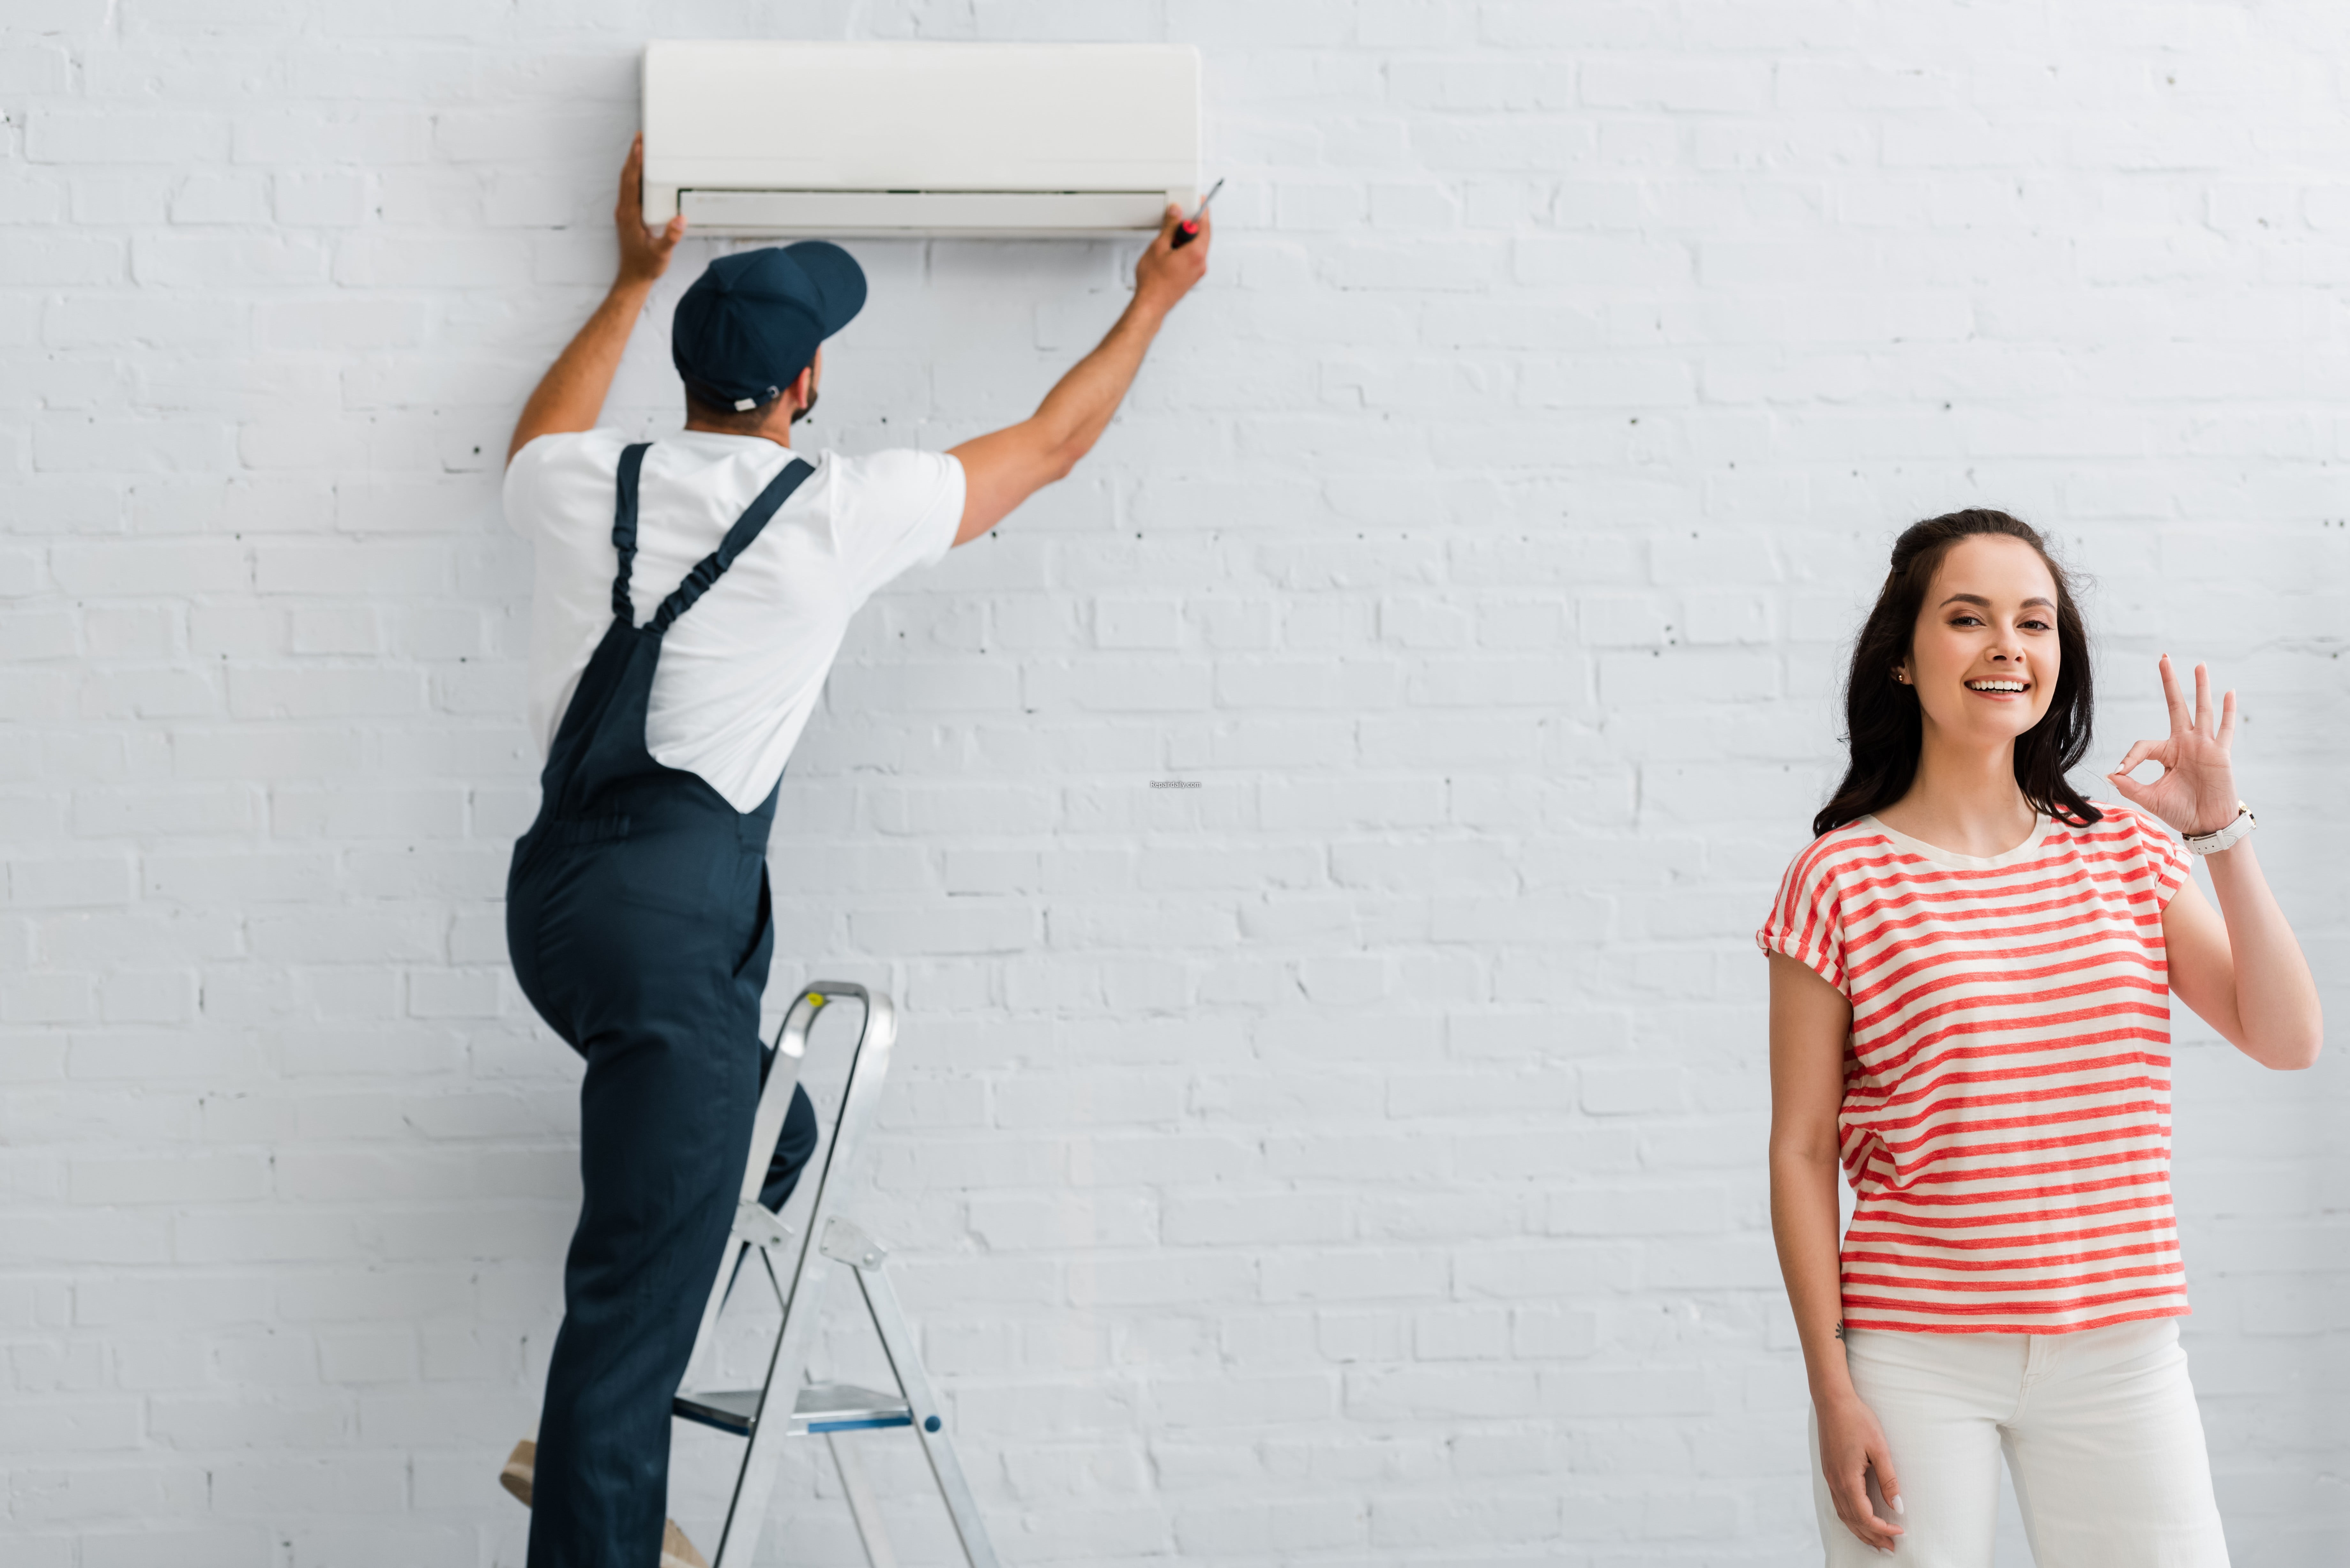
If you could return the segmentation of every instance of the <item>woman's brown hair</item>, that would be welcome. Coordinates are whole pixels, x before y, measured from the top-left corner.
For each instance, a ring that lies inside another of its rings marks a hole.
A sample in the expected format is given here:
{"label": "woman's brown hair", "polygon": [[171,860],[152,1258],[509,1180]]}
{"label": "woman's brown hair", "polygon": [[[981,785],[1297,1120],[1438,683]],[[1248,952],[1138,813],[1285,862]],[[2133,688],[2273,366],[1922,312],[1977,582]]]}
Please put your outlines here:
{"label": "woman's brown hair", "polygon": [[2066,776],[2089,749],[2093,705],[2092,675],[2086,632],[2066,575],[2035,529],[2005,512],[1970,508],[1922,521],[1905,529],[1894,545],[1888,575],[1855,644],[1846,691],[1847,771],[1833,795],[1813,820],[1817,836],[1901,800],[1914,783],[1922,744],[1922,716],[1917,691],[1893,673],[1910,655],[1918,616],[1937,570],[1951,547],[1964,538],[1992,534],[2022,540],[2038,553],[2054,580],[2060,669],[2049,710],[2014,745],[2015,782],[2033,808],[2084,826],[2100,820],[2101,813],[2071,786]]}

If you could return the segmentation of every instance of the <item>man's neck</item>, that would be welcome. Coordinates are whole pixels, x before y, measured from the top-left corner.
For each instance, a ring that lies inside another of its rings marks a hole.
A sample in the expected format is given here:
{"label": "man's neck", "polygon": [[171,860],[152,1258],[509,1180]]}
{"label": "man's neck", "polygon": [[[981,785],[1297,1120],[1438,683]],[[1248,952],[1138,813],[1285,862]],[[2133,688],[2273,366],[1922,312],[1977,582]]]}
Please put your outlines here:
{"label": "man's neck", "polygon": [[780,421],[765,422],[753,429],[729,428],[704,422],[689,416],[683,426],[684,431],[763,438],[787,449],[791,447],[789,421],[787,417]]}

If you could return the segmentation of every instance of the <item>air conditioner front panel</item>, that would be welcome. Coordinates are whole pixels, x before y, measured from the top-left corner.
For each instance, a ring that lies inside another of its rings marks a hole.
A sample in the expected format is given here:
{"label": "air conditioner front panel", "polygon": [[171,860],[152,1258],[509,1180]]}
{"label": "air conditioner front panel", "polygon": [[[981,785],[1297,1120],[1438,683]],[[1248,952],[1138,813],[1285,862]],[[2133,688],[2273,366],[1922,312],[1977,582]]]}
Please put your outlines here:
{"label": "air conditioner front panel", "polygon": [[[643,66],[647,221],[666,222],[682,192],[697,193],[686,214],[715,192],[912,193],[931,206],[935,224],[895,203],[885,228],[970,230],[972,204],[959,198],[1034,193],[1056,201],[997,210],[1016,232],[1031,212],[1046,231],[1065,229],[1058,197],[1152,193],[1147,220],[1135,210],[1111,228],[1155,227],[1167,199],[1193,200],[1199,184],[1198,55],[1187,47],[1087,45],[695,43],[650,44]],[[718,214],[767,210],[721,204],[701,223],[707,231],[729,220]]]}

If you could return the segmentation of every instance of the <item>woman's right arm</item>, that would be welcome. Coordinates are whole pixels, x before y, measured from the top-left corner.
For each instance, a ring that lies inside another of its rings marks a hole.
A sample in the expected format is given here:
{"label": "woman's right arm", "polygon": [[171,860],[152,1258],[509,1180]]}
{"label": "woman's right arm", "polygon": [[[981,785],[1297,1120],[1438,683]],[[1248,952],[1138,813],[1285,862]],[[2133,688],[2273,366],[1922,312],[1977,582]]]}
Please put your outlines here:
{"label": "woman's right arm", "polygon": [[1844,1353],[1838,1238],[1838,1116],[1844,1094],[1844,1053],[1852,1018],[1848,1002],[1835,987],[1796,961],[1773,953],[1771,957],[1770,1064],[1773,1110],[1770,1140],[1771,1213],[1776,1248],[1797,1326],[1820,1433],[1820,1459],[1839,1518],[1862,1542],[1887,1552],[1902,1528],[1876,1514],[1866,1492],[1867,1471],[1874,1469],[1880,1492],[1898,1515],[1901,1511],[1898,1479],[1880,1426],[1854,1388]]}

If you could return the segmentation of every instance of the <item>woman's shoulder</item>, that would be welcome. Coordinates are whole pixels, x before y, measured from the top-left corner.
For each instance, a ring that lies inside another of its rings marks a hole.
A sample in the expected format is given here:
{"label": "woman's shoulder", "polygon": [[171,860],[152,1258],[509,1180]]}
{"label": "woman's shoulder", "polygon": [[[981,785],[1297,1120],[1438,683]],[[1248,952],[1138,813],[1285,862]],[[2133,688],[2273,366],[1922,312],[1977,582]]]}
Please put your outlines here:
{"label": "woman's shoulder", "polygon": [[2125,803],[2085,796],[2087,804],[2098,813],[2098,821],[2090,825],[2056,818],[2055,826],[2079,839],[2116,844],[2133,842],[2173,841],[2174,837],[2165,824],[2147,811]]}
{"label": "woman's shoulder", "polygon": [[2100,814],[2098,822],[2089,825],[2058,822],[2082,848],[2097,850],[2108,855],[2139,855],[2162,862],[2183,861],[2187,854],[2178,836],[2160,819],[2146,810],[2125,803],[2089,798],[2087,803]]}
{"label": "woman's shoulder", "polygon": [[1808,886],[1833,880],[1851,871],[1882,864],[1887,852],[1893,847],[1891,838],[1870,818],[1863,817],[1819,834],[1791,858],[1782,880],[1788,887]]}

